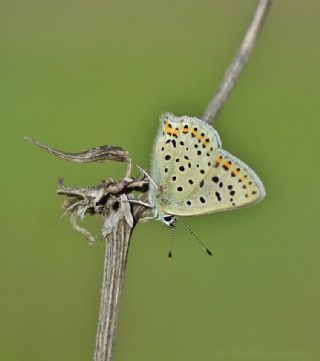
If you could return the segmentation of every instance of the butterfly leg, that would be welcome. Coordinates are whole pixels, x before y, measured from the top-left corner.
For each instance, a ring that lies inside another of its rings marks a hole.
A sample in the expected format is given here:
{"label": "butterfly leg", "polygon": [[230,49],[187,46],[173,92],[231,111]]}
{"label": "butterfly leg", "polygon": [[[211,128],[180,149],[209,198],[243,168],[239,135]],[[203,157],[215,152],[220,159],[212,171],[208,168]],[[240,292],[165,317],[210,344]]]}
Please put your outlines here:
{"label": "butterfly leg", "polygon": [[137,200],[131,199],[129,199],[129,202],[134,204],[144,206],[148,208],[153,208],[153,206],[151,204]]}
{"label": "butterfly leg", "polygon": [[141,218],[140,218],[138,222],[140,223],[144,223],[150,220],[155,220],[155,217],[149,216]]}

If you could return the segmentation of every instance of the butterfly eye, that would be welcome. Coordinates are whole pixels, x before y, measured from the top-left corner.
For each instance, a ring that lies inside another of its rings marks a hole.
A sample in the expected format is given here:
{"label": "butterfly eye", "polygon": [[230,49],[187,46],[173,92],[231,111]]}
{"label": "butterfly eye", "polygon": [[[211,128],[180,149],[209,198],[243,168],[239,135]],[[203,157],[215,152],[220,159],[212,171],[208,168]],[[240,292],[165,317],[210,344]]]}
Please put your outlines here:
{"label": "butterfly eye", "polygon": [[176,219],[174,215],[171,215],[167,214],[162,217],[162,221],[166,226],[171,227],[175,227],[176,223]]}

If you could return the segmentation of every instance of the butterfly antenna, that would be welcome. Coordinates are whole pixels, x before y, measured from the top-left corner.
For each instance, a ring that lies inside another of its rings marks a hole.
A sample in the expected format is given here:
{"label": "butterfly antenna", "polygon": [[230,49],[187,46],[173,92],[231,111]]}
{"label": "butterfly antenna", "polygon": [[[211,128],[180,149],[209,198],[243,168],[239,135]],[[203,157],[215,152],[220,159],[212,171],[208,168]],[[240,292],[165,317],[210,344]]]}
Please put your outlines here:
{"label": "butterfly antenna", "polygon": [[180,219],[182,223],[189,232],[199,244],[202,248],[208,255],[212,256],[212,253],[199,238],[192,230],[188,224],[184,222],[185,221],[179,218]]}
{"label": "butterfly antenna", "polygon": [[172,229],[170,241],[169,245],[168,258],[171,259],[172,259],[172,248],[173,242],[176,232],[176,226],[174,226],[170,229]]}

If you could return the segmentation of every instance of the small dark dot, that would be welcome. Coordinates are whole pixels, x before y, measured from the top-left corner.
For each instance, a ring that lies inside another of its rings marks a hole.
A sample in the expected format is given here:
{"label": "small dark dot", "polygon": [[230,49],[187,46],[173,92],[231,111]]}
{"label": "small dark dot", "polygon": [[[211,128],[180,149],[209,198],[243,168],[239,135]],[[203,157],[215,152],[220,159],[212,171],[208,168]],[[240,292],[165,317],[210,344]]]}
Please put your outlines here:
{"label": "small dark dot", "polygon": [[177,127],[174,129],[177,131],[180,129]]}
{"label": "small dark dot", "polygon": [[201,203],[205,203],[206,202],[204,198],[202,197],[199,198]]}
{"label": "small dark dot", "polygon": [[241,177],[238,181],[240,184],[242,181]]}
{"label": "small dark dot", "polygon": [[210,153],[206,153],[207,156],[210,157]]}
{"label": "small dark dot", "polygon": [[258,192],[254,191],[252,193],[253,195],[257,193]]}
{"label": "small dark dot", "polygon": [[219,192],[215,192],[215,195],[218,201],[221,201],[221,197]]}
{"label": "small dark dot", "polygon": [[192,130],[197,131],[198,129],[196,127]]}
{"label": "small dark dot", "polygon": [[180,145],[183,146],[184,144],[184,142],[182,141],[180,141]]}
{"label": "small dark dot", "polygon": [[173,176],[172,179],[174,181],[176,181],[177,177],[175,176]]}
{"label": "small dark dot", "polygon": [[168,127],[171,128],[172,128],[172,126],[169,122]]}
{"label": "small dark dot", "polygon": [[168,139],[166,142],[166,144],[169,144],[171,141],[171,139]]}
{"label": "small dark dot", "polygon": [[190,150],[188,149],[190,148],[186,147],[186,151]]}
{"label": "small dark dot", "polygon": [[219,181],[219,178],[217,176],[213,176],[215,177],[212,177],[212,181],[216,183],[220,182]]}
{"label": "small dark dot", "polygon": [[199,185],[200,185],[201,189],[204,185],[204,180],[202,180]]}
{"label": "small dark dot", "polygon": [[248,198],[248,194],[245,194],[245,197]]}
{"label": "small dark dot", "polygon": [[183,189],[183,187],[179,186],[178,188],[177,186],[177,191],[181,192]]}
{"label": "small dark dot", "polygon": [[179,169],[182,173],[185,169],[184,166],[180,166]]}
{"label": "small dark dot", "polygon": [[235,174],[233,170],[231,173],[232,178],[233,177],[237,176],[236,175],[236,172]]}
{"label": "small dark dot", "polygon": [[197,164],[197,168],[199,168],[199,164]]}
{"label": "small dark dot", "polygon": [[166,155],[165,158],[166,160],[170,160],[171,158],[171,156],[170,155]]}
{"label": "small dark dot", "polygon": [[[241,169],[239,168],[237,168],[238,173]],[[245,178],[246,178],[246,177],[245,176]]]}
{"label": "small dark dot", "polygon": [[230,202],[233,202],[233,198],[230,198]]}
{"label": "small dark dot", "polygon": [[210,151],[213,151],[213,147],[212,148],[211,146]]}
{"label": "small dark dot", "polygon": [[189,161],[188,166],[190,169],[191,167],[191,163]]}
{"label": "small dark dot", "polygon": [[173,139],[172,142],[173,147],[176,148],[176,140]]}
{"label": "small dark dot", "polygon": [[249,176],[246,174],[245,173],[244,178],[247,178]]}
{"label": "small dark dot", "polygon": [[189,201],[186,201],[186,204],[189,206],[191,206],[191,201],[187,200]]}
{"label": "small dark dot", "polygon": [[219,158],[222,160],[223,158],[220,154]]}
{"label": "small dark dot", "polygon": [[200,156],[202,153],[199,149],[197,152],[197,156],[198,154]]}
{"label": "small dark dot", "polygon": [[196,144],[195,143],[194,148],[198,148],[198,144]]}
{"label": "small dark dot", "polygon": [[188,156],[184,156],[185,159],[188,160],[189,160],[189,157]]}
{"label": "small dark dot", "polygon": [[246,185],[243,185],[242,188],[245,189],[247,188]]}
{"label": "small dark dot", "polygon": [[201,136],[204,137],[205,135],[205,133],[201,133]]}
{"label": "small dark dot", "polygon": [[249,185],[252,185],[252,181],[251,182],[250,180]]}
{"label": "small dark dot", "polygon": [[224,163],[223,168],[223,169],[227,171],[229,169]]}
{"label": "small dark dot", "polygon": [[203,149],[207,147],[206,146],[204,143],[202,146]]}
{"label": "small dark dot", "polygon": [[237,204],[233,202],[232,205],[235,206]]}
{"label": "small dark dot", "polygon": [[210,167],[211,166],[211,162],[208,162],[208,166]]}
{"label": "small dark dot", "polygon": [[165,168],[164,172],[165,171],[166,174],[168,172],[168,168]]}
{"label": "small dark dot", "polygon": [[184,125],[184,129],[188,129],[188,125],[186,125],[188,124]]}
{"label": "small dark dot", "polygon": [[179,158],[177,158],[176,160],[177,164],[179,162]]}
{"label": "small dark dot", "polygon": [[191,184],[193,184],[193,180],[190,179],[188,180],[189,184],[193,185]]}
{"label": "small dark dot", "polygon": [[176,138],[177,138],[179,137],[175,134],[171,135]]}
{"label": "small dark dot", "polygon": [[164,149],[164,147],[162,147],[161,150],[162,152]]}
{"label": "small dark dot", "polygon": [[233,163],[229,160],[228,163],[230,165]]}
{"label": "small dark dot", "polygon": [[201,169],[200,172],[202,174],[206,173],[205,172],[205,170]]}
{"label": "small dark dot", "polygon": [[234,187],[232,185],[228,185],[228,189],[230,190]]}
{"label": "small dark dot", "polygon": [[205,141],[208,143],[210,141],[208,137]]}
{"label": "small dark dot", "polygon": [[223,188],[223,182],[220,182],[219,185],[220,188]]}
{"label": "small dark dot", "polygon": [[235,191],[233,190],[228,193],[232,196],[235,194]]}

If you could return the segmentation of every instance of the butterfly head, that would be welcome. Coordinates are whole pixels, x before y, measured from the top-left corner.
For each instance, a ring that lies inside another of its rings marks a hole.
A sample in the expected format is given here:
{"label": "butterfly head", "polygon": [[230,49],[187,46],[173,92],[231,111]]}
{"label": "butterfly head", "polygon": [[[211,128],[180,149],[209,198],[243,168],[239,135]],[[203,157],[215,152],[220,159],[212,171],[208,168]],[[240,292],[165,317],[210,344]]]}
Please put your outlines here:
{"label": "butterfly head", "polygon": [[160,218],[161,222],[165,224],[167,227],[174,228],[176,227],[176,217],[174,215],[168,214],[164,214],[160,216]]}

